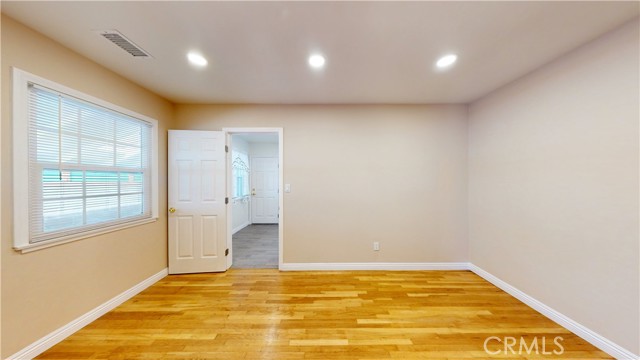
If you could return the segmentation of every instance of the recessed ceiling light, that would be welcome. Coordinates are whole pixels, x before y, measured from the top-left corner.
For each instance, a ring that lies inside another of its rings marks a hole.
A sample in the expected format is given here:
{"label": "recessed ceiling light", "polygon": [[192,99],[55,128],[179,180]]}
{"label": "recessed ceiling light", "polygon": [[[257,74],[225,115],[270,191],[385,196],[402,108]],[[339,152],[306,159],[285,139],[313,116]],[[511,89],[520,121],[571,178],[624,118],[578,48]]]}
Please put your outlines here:
{"label": "recessed ceiling light", "polygon": [[449,54],[442,57],[437,61],[436,66],[439,68],[445,68],[450,66],[454,64],[457,60],[457,55],[453,54]]}
{"label": "recessed ceiling light", "polygon": [[188,60],[191,64],[199,67],[203,67],[207,65],[208,61],[201,55],[197,53],[193,52],[189,52],[187,55]]}
{"label": "recessed ceiling light", "polygon": [[317,54],[313,54],[315,55],[311,55],[308,59],[308,62],[311,67],[317,69],[323,68],[325,64],[325,58],[321,55]]}

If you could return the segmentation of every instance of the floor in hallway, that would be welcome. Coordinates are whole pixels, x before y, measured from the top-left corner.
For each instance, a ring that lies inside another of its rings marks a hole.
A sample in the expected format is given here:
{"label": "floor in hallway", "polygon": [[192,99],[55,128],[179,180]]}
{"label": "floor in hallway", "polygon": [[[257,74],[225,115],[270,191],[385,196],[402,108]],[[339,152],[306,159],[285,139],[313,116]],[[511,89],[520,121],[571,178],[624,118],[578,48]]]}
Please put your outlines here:
{"label": "floor in hallway", "polygon": [[272,224],[266,225],[258,224],[254,224],[246,227],[233,235],[233,268],[278,268],[278,224]]}

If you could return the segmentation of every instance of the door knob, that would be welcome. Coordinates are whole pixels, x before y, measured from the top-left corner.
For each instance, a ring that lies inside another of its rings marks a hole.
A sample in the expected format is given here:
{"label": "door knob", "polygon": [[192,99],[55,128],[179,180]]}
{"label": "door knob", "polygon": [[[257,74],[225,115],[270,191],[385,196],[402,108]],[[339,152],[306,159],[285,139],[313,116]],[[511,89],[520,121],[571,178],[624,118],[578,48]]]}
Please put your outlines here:
{"label": "door knob", "polygon": [[251,195],[254,196],[256,195],[256,190],[254,189],[252,189],[252,191]]}
{"label": "door knob", "polygon": [[171,206],[168,210],[169,212],[173,214],[174,213],[176,212],[176,209],[172,207]]}

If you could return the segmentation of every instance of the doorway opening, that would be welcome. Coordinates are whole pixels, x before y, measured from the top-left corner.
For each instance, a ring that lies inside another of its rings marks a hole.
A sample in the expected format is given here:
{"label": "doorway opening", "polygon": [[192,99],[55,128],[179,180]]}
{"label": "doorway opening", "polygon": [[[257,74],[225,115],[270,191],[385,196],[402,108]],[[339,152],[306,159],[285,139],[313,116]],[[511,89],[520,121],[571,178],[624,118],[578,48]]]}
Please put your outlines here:
{"label": "doorway opening", "polygon": [[227,134],[227,143],[229,147],[227,192],[229,196],[230,206],[228,210],[229,235],[227,240],[229,249],[228,266],[235,268],[279,268],[282,261],[282,147],[282,129],[274,128],[234,128],[225,130]]}
{"label": "doorway opening", "polygon": [[278,238],[279,224],[251,224],[232,235],[233,250],[233,268],[278,268]]}

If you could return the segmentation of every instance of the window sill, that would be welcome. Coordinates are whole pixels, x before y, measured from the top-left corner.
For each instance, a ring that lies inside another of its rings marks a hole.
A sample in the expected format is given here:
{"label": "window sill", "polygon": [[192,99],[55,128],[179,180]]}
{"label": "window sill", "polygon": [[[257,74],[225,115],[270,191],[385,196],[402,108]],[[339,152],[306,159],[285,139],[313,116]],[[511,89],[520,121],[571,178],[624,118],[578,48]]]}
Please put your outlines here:
{"label": "window sill", "polygon": [[153,218],[149,219],[145,219],[112,226],[69,236],[40,242],[32,244],[26,244],[12,247],[17,251],[23,254],[48,248],[72,242],[109,233],[154,222],[158,220],[157,218]]}

